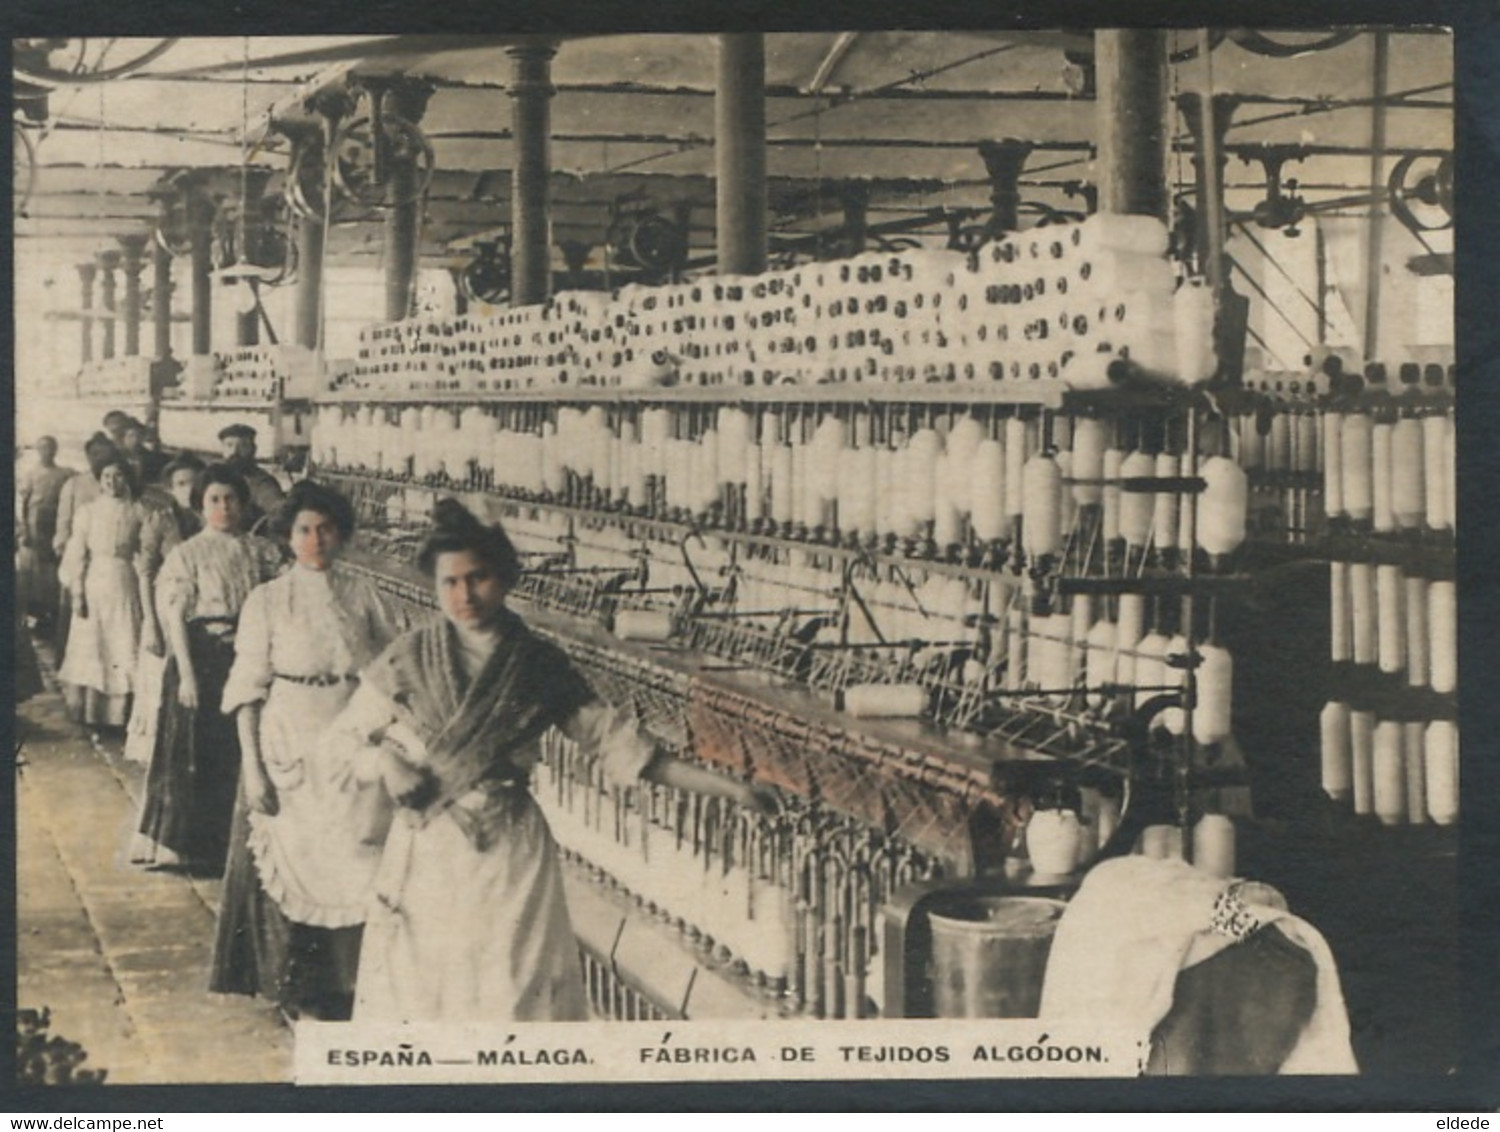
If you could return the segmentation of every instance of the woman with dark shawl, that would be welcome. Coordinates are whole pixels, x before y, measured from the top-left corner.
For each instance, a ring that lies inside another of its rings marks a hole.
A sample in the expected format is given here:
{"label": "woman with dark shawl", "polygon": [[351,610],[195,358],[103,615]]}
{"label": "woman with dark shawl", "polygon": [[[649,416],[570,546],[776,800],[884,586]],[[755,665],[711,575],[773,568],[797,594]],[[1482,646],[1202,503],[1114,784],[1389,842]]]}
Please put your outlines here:
{"label": "woman with dark shawl", "polygon": [[375,898],[367,914],[354,1015],[356,1021],[567,1021],[588,1017],[578,953],[566,906],[556,844],[527,786],[540,735],[553,726],[600,758],[606,775],[624,784],[643,779],[758,806],[761,797],[750,787],[658,753],[629,720],[598,699],[561,650],[533,633],[504,603],[520,574],[518,554],[501,528],[484,525],[454,500],[441,500],[434,510],[434,526],[418,561],[433,578],[443,616],[402,636],[362,674],[361,685],[329,735],[346,750],[352,778],[382,782],[398,806],[375,881]]}

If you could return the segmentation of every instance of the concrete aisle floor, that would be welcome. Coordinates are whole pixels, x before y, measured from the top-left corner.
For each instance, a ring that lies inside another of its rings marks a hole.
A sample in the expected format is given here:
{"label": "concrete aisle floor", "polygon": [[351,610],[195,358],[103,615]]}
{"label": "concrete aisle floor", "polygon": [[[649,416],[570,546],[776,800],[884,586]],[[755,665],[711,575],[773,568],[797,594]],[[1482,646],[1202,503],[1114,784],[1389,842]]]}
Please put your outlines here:
{"label": "concrete aisle floor", "polygon": [[281,1013],[269,1002],[207,993],[219,882],[141,870],[126,863],[126,847],[138,813],[144,770],[121,759],[118,739],[97,744],[65,716],[59,696],[46,692],[17,709],[18,741],[22,741],[17,791],[17,1006],[51,1009],[50,1033],[81,1044],[89,1055],[82,1067],[108,1070],[108,1084],[272,1082],[290,1080],[292,1035]]}

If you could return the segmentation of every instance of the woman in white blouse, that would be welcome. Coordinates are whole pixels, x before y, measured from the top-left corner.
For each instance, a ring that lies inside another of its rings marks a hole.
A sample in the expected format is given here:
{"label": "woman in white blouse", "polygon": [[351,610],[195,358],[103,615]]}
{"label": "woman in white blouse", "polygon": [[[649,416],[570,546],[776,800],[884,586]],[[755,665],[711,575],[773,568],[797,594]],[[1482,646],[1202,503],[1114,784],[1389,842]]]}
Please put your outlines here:
{"label": "woman in white blouse", "polygon": [[276,518],[275,529],[288,538],[296,564],[285,574],[253,591],[241,612],[233,666],[220,705],[236,718],[242,755],[241,800],[236,812],[222,897],[210,989],[218,993],[261,994],[295,1015],[333,1020],[346,1019],[351,1011],[361,929],[380,846],[367,844],[358,794],[335,783],[322,728],[339,713],[357,686],[357,674],[389,643],[393,633],[373,585],[337,560],[354,530],[354,513],[344,497],[310,480],[297,483]]}
{"label": "woman in white blouse", "polygon": [[220,698],[233,661],[235,636],[241,609],[253,589],[281,571],[281,554],[273,543],[241,531],[241,518],[250,495],[244,480],[222,464],[208,467],[193,493],[193,505],[203,514],[204,530],[170,550],[155,581],[155,601],[171,654],[163,685],[164,706],[147,774],[146,797],[131,860],[152,867],[177,867],[208,875],[219,875],[223,869],[239,774],[240,752],[234,721],[221,714]]}
{"label": "woman in white blouse", "polygon": [[72,596],[73,624],[59,676],[71,714],[90,727],[124,728],[130,711],[136,654],[140,643],[142,624],[142,593],[139,568],[142,528],[147,512],[137,500],[138,491],[132,471],[120,456],[105,458],[96,474],[100,495],[78,510],[59,573]]}

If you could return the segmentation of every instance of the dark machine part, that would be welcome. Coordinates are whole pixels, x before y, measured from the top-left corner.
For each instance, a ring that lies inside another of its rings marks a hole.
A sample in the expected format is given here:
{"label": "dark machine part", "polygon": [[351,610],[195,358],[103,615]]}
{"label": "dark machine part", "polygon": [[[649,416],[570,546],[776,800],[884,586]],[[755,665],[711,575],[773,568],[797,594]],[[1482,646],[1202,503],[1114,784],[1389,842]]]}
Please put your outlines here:
{"label": "dark machine part", "polygon": [[1454,199],[1453,180],[1453,159],[1450,154],[1439,158],[1406,153],[1393,167],[1388,181],[1389,203],[1392,211],[1405,227],[1420,238],[1422,233],[1450,229],[1453,224]]}
{"label": "dark machine part", "polygon": [[509,239],[505,238],[500,240],[475,241],[476,257],[462,269],[461,282],[464,295],[471,301],[495,305],[505,302],[508,298],[511,286],[511,265]]}
{"label": "dark machine part", "polygon": [[653,276],[669,276],[685,267],[689,248],[688,207],[680,207],[676,216],[669,219],[646,202],[631,206],[618,205],[605,236],[614,265],[638,269]]}
{"label": "dark machine part", "polygon": [[1268,229],[1281,229],[1290,238],[1301,234],[1297,226],[1306,215],[1306,201],[1296,193],[1299,182],[1295,179],[1282,180],[1282,166],[1287,161],[1302,161],[1306,155],[1306,147],[1287,145],[1264,145],[1241,148],[1240,157],[1243,162],[1259,161],[1266,173],[1267,196],[1253,208],[1250,217],[1258,226]]}

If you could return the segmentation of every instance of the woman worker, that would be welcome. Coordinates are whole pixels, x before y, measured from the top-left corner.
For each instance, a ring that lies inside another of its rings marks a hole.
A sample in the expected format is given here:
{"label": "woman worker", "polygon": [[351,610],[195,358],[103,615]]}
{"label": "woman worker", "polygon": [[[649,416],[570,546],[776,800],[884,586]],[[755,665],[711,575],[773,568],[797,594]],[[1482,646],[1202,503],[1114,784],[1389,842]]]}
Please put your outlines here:
{"label": "woman worker", "polygon": [[140,644],[143,595],[138,566],[142,527],[148,513],[138,501],[133,471],[121,455],[104,457],[96,473],[99,495],[76,512],[59,576],[70,592],[73,615],[67,650],[58,674],[71,715],[90,727],[124,728],[130,712],[137,652]]}
{"label": "woman worker", "polygon": [[164,467],[160,483],[142,495],[149,510],[141,534],[141,549],[136,563],[142,582],[143,621],[140,650],[135,675],[135,702],[127,729],[124,754],[128,760],[149,764],[163,708],[163,683],[167,661],[166,641],[155,605],[155,582],[169,551],[201,530],[202,520],[191,504],[192,494],[205,466],[196,456],[185,452]]}
{"label": "woman worker", "polygon": [[147,774],[146,795],[132,860],[154,867],[178,866],[217,876],[223,868],[239,774],[240,751],[234,722],[220,713],[220,697],[233,660],[235,635],[241,610],[253,588],[279,573],[281,561],[276,545],[241,531],[241,517],[251,497],[243,479],[222,464],[208,467],[193,491],[193,502],[205,521],[203,530],[169,551],[156,580],[155,601],[171,655],[163,683],[164,707]]}
{"label": "woman worker", "polygon": [[354,531],[354,512],[343,496],[310,480],[294,485],[276,520],[277,532],[288,538],[296,562],[288,572],[252,592],[241,613],[233,666],[221,700],[222,711],[235,714],[241,749],[241,798],[231,836],[210,987],[218,993],[262,994],[295,1015],[347,1020],[352,1009],[361,927],[380,848],[365,842],[359,793],[338,786],[322,730],[346,704],[357,685],[357,674],[387,646],[394,635],[373,585],[337,560]]}
{"label": "woman worker", "polygon": [[454,500],[443,500],[434,508],[433,526],[418,563],[433,579],[442,616],[402,636],[362,674],[360,687],[329,734],[349,757],[352,778],[381,781],[400,806],[385,847],[365,928],[354,1013],[356,1020],[581,1020],[588,1016],[577,949],[571,930],[555,842],[526,785],[540,736],[552,725],[602,759],[605,772],[622,784],[641,779],[757,805],[761,798],[751,788],[658,753],[630,722],[597,698],[561,650],[533,634],[505,603],[520,574],[518,555],[502,529],[484,525]]}

